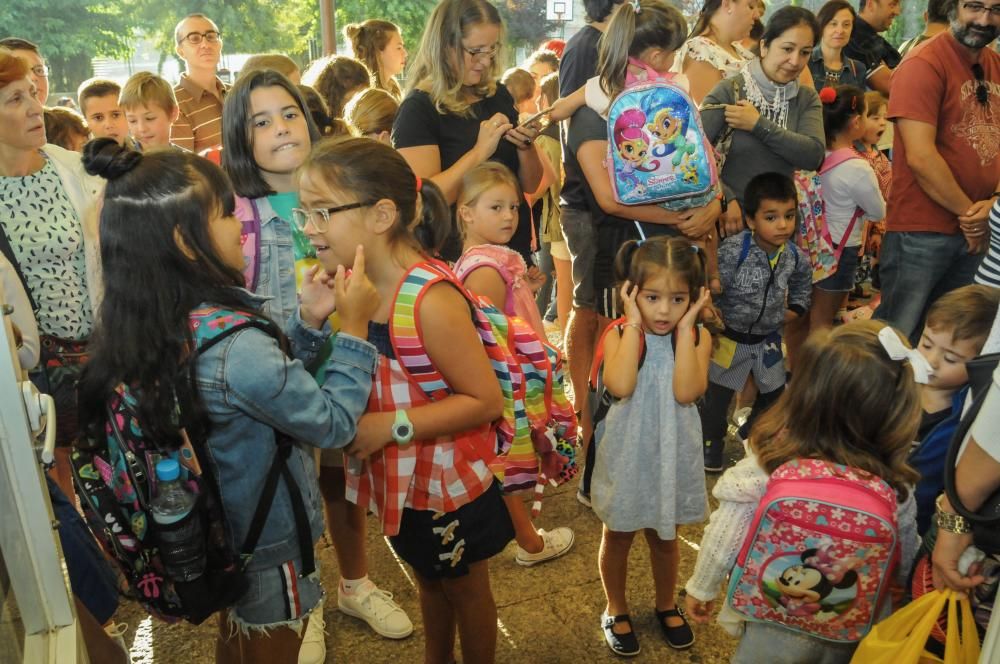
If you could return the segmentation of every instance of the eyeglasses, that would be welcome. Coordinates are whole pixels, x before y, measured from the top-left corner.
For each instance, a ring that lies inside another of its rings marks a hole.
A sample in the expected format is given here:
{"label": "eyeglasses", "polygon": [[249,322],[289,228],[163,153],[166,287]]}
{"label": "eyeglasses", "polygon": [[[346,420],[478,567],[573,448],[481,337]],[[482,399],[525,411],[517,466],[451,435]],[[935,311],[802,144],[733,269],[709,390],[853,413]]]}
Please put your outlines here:
{"label": "eyeglasses", "polygon": [[984,106],[988,105],[989,99],[989,94],[984,75],[984,71],[981,65],[977,63],[972,65],[972,71],[977,83],[975,93],[978,103]]}
{"label": "eyeglasses", "polygon": [[183,37],[179,42],[187,41],[193,45],[197,45],[201,44],[203,40],[211,44],[222,42],[222,36],[220,32],[211,30],[206,32],[192,32]]}
{"label": "eyeglasses", "polygon": [[48,78],[49,74],[49,68],[45,65],[36,65],[31,67],[31,72],[35,75],[42,78]]}
{"label": "eyeglasses", "polygon": [[985,12],[989,12],[992,18],[1000,18],[1000,5],[987,6],[978,2],[967,2],[962,5],[963,9],[969,12],[979,15]]}
{"label": "eyeglasses", "polygon": [[473,58],[489,58],[491,59],[495,57],[499,49],[499,43],[495,43],[490,47],[468,48],[462,45],[462,49]]}
{"label": "eyeglasses", "polygon": [[326,232],[329,227],[330,219],[331,215],[341,212],[370,206],[374,204],[373,202],[358,202],[327,208],[310,209],[296,208],[292,209],[292,219],[293,223],[298,230],[304,232],[306,227],[311,221],[316,230],[321,233]]}

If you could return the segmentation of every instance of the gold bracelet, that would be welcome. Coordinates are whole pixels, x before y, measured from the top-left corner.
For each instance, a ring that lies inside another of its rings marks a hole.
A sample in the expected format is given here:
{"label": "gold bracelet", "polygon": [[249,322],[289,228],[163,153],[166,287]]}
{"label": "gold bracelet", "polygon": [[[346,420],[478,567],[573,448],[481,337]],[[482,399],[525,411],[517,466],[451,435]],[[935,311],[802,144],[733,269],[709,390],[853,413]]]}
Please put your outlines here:
{"label": "gold bracelet", "polygon": [[627,328],[631,327],[635,328],[640,334],[643,334],[643,330],[641,324],[633,322],[628,322],[623,326]]}
{"label": "gold bracelet", "polygon": [[967,534],[972,532],[972,525],[967,519],[960,515],[950,512],[944,511],[942,507],[943,494],[936,499],[936,515],[935,519],[938,529],[955,534]]}

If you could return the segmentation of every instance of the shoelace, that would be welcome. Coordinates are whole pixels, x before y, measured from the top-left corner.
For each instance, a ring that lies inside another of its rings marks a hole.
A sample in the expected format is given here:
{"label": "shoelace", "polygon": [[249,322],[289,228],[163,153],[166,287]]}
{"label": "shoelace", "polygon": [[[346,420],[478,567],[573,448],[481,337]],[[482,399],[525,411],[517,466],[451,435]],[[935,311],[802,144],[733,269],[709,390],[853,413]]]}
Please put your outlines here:
{"label": "shoelace", "polygon": [[113,623],[105,628],[105,632],[113,639],[123,637],[128,630],[128,623]]}
{"label": "shoelace", "polygon": [[383,616],[376,612],[376,617],[383,618],[397,611],[403,611],[394,601],[392,593],[376,587],[364,598],[360,600],[362,604],[366,604],[370,608],[374,608],[376,603],[371,600],[375,597],[384,600],[384,605],[388,610]]}

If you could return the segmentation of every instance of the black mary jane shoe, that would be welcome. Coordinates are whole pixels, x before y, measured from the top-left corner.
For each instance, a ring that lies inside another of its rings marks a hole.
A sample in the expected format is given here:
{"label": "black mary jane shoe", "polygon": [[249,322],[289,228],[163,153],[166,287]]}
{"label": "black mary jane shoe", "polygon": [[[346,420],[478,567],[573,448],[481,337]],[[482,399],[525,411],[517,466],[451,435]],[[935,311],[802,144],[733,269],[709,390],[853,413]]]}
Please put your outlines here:
{"label": "black mary jane shoe", "polygon": [[614,616],[610,616],[606,613],[602,613],[602,624],[605,640],[609,648],[617,655],[624,657],[632,657],[640,654],[640,647],[633,628],[628,633],[622,634],[618,634],[613,631],[614,624],[623,622],[628,623],[631,629],[632,626],[629,615],[625,614]]}
{"label": "black mary jane shoe", "polygon": [[[695,641],[694,635],[682,612],[677,608],[664,611],[655,610],[655,614],[661,631],[667,644],[672,648],[679,650],[683,650],[691,647]],[[666,620],[671,617],[680,617],[684,624],[674,627],[668,626]]]}

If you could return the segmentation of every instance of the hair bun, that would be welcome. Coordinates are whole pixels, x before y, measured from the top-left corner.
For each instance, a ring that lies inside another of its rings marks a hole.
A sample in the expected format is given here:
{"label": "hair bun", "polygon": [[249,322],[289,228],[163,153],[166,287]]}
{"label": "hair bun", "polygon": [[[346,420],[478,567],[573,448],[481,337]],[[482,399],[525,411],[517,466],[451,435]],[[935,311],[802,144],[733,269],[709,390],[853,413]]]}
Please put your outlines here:
{"label": "hair bun", "polygon": [[346,38],[353,41],[363,31],[364,27],[362,24],[354,23],[346,25],[343,29],[343,33]]}
{"label": "hair bun", "polygon": [[832,104],[837,100],[837,94],[835,89],[828,86],[821,89],[819,93],[819,97],[822,103],[827,105]]}
{"label": "hair bun", "polygon": [[112,138],[98,138],[87,143],[84,147],[82,160],[85,170],[92,175],[96,175],[108,180],[113,180],[132,170],[142,159],[143,155],[139,152],[120,145]]}

